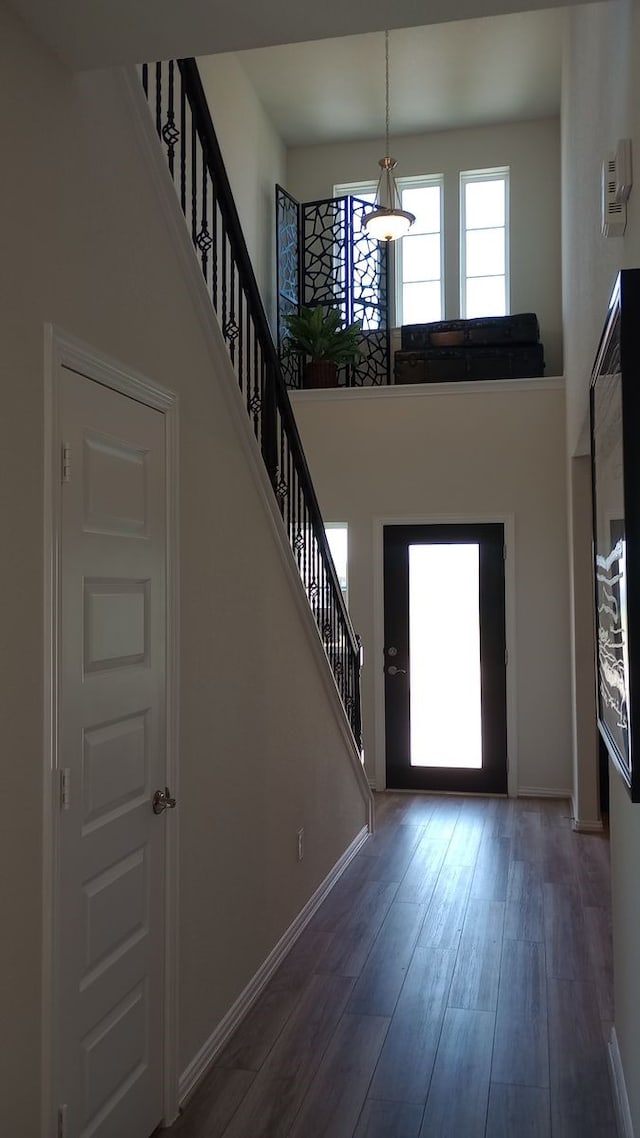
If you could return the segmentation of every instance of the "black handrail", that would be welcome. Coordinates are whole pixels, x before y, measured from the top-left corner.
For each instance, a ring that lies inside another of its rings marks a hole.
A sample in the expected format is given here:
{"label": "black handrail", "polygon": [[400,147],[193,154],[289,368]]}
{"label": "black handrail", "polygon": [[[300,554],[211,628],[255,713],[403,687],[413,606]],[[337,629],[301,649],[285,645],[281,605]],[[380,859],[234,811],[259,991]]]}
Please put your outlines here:
{"label": "black handrail", "polygon": [[160,138],[213,305],[282,516],[305,589],[358,747],[361,748],[360,647],[345,605],[283,376],[195,60],[186,59],[142,66],[142,80]]}

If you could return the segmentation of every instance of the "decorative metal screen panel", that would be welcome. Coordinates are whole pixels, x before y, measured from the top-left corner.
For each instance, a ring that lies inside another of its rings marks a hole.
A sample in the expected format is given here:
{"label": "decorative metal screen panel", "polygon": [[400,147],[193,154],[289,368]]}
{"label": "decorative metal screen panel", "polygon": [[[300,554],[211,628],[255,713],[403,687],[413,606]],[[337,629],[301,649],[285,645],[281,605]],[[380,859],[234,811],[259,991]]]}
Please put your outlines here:
{"label": "decorative metal screen panel", "polygon": [[[340,197],[299,204],[281,188],[277,187],[278,316],[280,336],[279,347],[284,372],[289,386],[302,386],[302,367],[284,352],[283,319],[301,306],[314,307],[319,305],[339,309],[345,325],[360,319],[363,329],[362,358],[356,365],[340,368],[338,375],[338,386],[371,386],[390,383],[390,346],[388,326],[388,248],[370,237],[363,225],[364,214],[372,209],[370,203],[354,197]],[[297,242],[291,231],[297,216]]]}

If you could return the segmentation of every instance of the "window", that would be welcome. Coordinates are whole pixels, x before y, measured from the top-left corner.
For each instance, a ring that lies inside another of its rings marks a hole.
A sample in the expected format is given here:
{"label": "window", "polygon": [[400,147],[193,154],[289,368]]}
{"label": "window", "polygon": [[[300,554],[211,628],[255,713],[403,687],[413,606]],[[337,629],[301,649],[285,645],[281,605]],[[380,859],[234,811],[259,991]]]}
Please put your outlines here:
{"label": "window", "polygon": [[395,245],[396,265],[396,319],[398,325],[437,321],[443,318],[442,194],[443,180],[441,175],[398,179],[402,208],[414,214],[416,221],[406,236]]}
{"label": "window", "polygon": [[325,530],[329,546],[345,602],[347,604],[348,590],[348,528],[346,523],[325,523]]}
{"label": "window", "polygon": [[333,197],[352,196],[372,204],[375,202],[377,185],[376,181],[368,181],[366,182],[358,183],[338,184],[333,186]]}
{"label": "window", "polygon": [[508,169],[462,172],[460,177],[461,251],[460,309],[462,318],[506,315],[509,311],[508,249]]}

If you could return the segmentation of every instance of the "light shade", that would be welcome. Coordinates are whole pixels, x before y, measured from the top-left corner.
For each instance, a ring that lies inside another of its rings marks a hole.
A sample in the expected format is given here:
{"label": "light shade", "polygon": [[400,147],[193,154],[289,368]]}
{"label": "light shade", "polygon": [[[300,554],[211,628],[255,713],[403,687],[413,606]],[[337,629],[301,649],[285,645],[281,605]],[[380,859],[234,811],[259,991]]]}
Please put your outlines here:
{"label": "light shade", "polygon": [[395,159],[387,156],[378,161],[381,171],[377,187],[374,209],[363,216],[363,226],[374,239],[387,242],[399,239],[406,234],[415,221],[415,215],[402,209],[400,197],[393,174],[396,164]]}
{"label": "light shade", "polygon": [[403,237],[409,230],[415,219],[414,215],[406,211],[399,209],[380,208],[366,215],[364,219],[364,225],[372,237],[381,241],[392,241]]}

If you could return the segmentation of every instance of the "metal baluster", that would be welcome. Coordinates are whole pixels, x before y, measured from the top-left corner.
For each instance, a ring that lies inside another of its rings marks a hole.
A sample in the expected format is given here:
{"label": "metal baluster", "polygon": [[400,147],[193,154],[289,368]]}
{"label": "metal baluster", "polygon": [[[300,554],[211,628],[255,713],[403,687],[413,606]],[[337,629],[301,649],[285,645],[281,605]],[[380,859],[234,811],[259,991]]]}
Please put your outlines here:
{"label": "metal baluster", "polygon": [[183,212],[186,216],[186,96],[183,77],[180,73],[180,199]]}
{"label": "metal baluster", "polygon": [[162,65],[159,61],[156,65],[156,128],[158,135],[161,135],[162,119]]}
{"label": "metal baluster", "polygon": [[192,239],[197,249],[197,142],[197,132],[195,123],[192,114],[191,129],[191,222]]}
{"label": "metal baluster", "polygon": [[142,66],[142,71],[141,75],[143,88],[145,95],[148,99],[148,64],[144,63]]}
{"label": "metal baluster", "polygon": [[169,167],[172,178],[174,174],[174,165],[175,143],[177,141],[175,124],[174,107],[174,63],[171,59],[168,66],[168,98],[167,121],[163,130],[163,138],[167,146]]}

